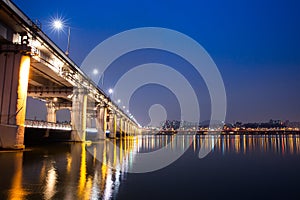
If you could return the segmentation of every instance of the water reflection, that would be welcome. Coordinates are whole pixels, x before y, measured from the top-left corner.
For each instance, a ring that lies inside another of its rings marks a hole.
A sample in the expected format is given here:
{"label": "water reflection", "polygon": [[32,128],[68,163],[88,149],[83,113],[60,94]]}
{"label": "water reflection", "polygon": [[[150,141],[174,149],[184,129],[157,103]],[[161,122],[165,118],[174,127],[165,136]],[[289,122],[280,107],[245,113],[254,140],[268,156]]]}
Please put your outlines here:
{"label": "water reflection", "polygon": [[221,152],[224,156],[227,153],[233,153],[231,152],[247,154],[248,153],[259,152],[264,153],[269,152],[282,155],[289,154],[300,154],[300,135],[294,134],[290,134],[288,135],[222,135],[219,137],[210,136],[206,135],[195,135],[194,138],[195,139],[194,144],[194,151],[198,151],[202,144],[207,145],[211,145],[214,143],[214,139],[218,139],[216,145],[213,151]]}
{"label": "water reflection", "polygon": [[[124,177],[123,171],[133,160],[132,153],[137,150],[137,140],[133,138],[119,141],[114,140],[114,146],[105,145],[108,141],[101,141],[104,145],[102,150],[94,148],[94,154],[101,153],[103,157],[101,163],[96,160],[96,156],[89,155],[84,144],[63,144],[52,146],[37,147],[21,152],[0,152],[0,169],[1,173],[0,186],[0,199],[93,199],[109,199],[116,195],[121,181]],[[121,151],[117,152],[117,145],[120,147]],[[108,163],[112,164],[113,168],[108,167]]]}
{"label": "water reflection", "polygon": [[192,142],[192,137],[187,135],[171,136],[166,137],[164,136],[146,135],[148,136],[140,136],[132,137],[128,140],[107,140],[93,143],[90,147],[87,148],[88,151],[101,162],[111,168],[117,171],[128,172],[141,173],[152,171],[156,169],[160,169],[172,162],[181,156],[190,145]]}
{"label": "water reflection", "polygon": [[[155,151],[171,143],[171,149],[185,149],[190,146],[197,153],[202,146],[212,147],[217,142],[212,152],[225,155],[233,153],[240,154],[250,154],[254,152],[280,154],[278,155],[300,154],[300,139],[299,135],[221,135],[220,137],[205,135],[192,135],[162,136],[148,135],[133,137],[122,140],[104,140],[97,143],[86,146],[86,144],[64,144],[35,147],[22,152],[0,152],[0,169],[1,173],[0,182],[0,199],[109,199],[116,198],[120,187],[122,183],[126,183],[126,176],[129,174],[123,173],[130,167],[135,164],[136,154]],[[95,158],[101,156],[101,163]]]}
{"label": "water reflection", "polygon": [[[22,184],[22,172],[23,174],[22,165],[22,156],[23,156],[21,152],[17,153],[16,153],[14,157],[15,171],[16,172],[13,176],[12,181],[12,189],[10,189],[8,195],[10,200],[11,199],[23,199],[27,194],[27,192],[23,189]],[[2,165],[2,162],[1,163]]]}

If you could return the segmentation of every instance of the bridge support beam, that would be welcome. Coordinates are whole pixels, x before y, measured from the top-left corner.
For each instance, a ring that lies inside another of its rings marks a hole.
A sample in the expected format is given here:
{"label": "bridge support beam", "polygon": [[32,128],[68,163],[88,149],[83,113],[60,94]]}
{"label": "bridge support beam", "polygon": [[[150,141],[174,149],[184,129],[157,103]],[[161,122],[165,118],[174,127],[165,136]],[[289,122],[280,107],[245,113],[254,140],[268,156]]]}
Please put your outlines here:
{"label": "bridge support beam", "polygon": [[105,139],[106,135],[107,125],[107,107],[105,105],[101,105],[97,107],[97,118],[96,120],[97,124],[96,124],[98,135],[97,134],[97,139]]}
{"label": "bridge support beam", "polygon": [[72,136],[71,141],[84,142],[86,139],[86,132],[87,112],[87,93],[85,89],[81,88],[74,88],[73,94],[72,105],[71,116],[72,132]]}
{"label": "bridge support beam", "polygon": [[[19,51],[12,52],[9,50],[7,50],[0,45],[0,111],[0,148],[15,149],[24,149],[24,135],[25,127],[24,127],[26,111],[26,103],[27,97],[28,81],[30,66],[30,56],[24,55]],[[16,45],[11,47],[12,49],[21,47]],[[25,46],[24,48],[29,48]]]}

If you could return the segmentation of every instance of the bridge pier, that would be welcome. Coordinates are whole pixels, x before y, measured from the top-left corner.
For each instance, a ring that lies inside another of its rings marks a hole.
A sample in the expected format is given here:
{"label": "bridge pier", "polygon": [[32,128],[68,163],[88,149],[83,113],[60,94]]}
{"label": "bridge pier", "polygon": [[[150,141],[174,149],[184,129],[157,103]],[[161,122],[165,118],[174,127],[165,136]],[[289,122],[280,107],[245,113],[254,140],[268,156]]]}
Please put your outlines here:
{"label": "bridge pier", "polygon": [[[0,148],[17,149],[24,149],[24,133],[25,129],[24,125],[25,121],[26,109],[27,94],[29,73],[30,67],[30,56],[23,53],[30,52],[30,48],[25,45],[1,45],[0,48]],[[22,51],[19,49],[23,49]]]}
{"label": "bridge pier", "polygon": [[125,135],[128,135],[128,121],[126,120],[124,120],[124,129]]}
{"label": "bridge pier", "polygon": [[115,111],[111,110],[109,114],[109,127],[108,127],[110,132],[109,137],[112,138],[116,138],[117,125],[116,120],[116,116]]}
{"label": "bridge pier", "polygon": [[123,121],[121,122],[122,126],[122,136],[125,137],[126,137],[126,119],[125,118],[121,120]]}
{"label": "bridge pier", "polygon": [[97,134],[97,139],[105,139],[106,135],[107,125],[107,106],[103,104],[97,107],[97,115],[96,124],[98,135]]}
{"label": "bridge pier", "polygon": [[120,131],[119,129],[120,133],[120,138],[124,137],[123,136],[124,131],[123,128],[123,121],[122,116],[120,116],[119,121],[119,127]]}
{"label": "bridge pier", "polygon": [[132,135],[131,128],[131,123],[129,121],[127,127],[128,125],[128,135]]}
{"label": "bridge pier", "polygon": [[55,105],[51,100],[50,102],[48,102],[46,103],[47,113],[47,119],[46,117],[47,122],[57,123],[56,122],[56,110],[57,112]]}
{"label": "bridge pier", "polygon": [[87,117],[85,118],[87,118],[86,127],[88,128],[92,128],[93,124],[93,118],[94,118],[91,113],[87,113]]}
{"label": "bridge pier", "polygon": [[87,112],[87,91],[83,88],[74,88],[72,102],[71,118],[72,130],[71,139],[72,141],[83,142],[86,140],[86,132]]}
{"label": "bridge pier", "polygon": [[117,114],[116,117],[116,132],[120,135],[118,136],[122,137],[122,127],[121,123],[122,121],[121,116]]}

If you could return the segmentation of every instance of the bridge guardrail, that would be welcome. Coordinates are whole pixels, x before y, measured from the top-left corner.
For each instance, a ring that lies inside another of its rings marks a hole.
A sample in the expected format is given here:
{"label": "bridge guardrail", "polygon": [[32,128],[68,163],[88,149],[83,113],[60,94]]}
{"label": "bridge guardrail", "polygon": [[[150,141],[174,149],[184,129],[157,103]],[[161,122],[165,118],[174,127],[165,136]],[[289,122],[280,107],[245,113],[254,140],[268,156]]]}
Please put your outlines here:
{"label": "bridge guardrail", "polygon": [[33,120],[26,120],[25,123],[25,127],[36,128],[54,129],[61,130],[72,130],[71,124],[63,123],[56,123],[43,121]]}

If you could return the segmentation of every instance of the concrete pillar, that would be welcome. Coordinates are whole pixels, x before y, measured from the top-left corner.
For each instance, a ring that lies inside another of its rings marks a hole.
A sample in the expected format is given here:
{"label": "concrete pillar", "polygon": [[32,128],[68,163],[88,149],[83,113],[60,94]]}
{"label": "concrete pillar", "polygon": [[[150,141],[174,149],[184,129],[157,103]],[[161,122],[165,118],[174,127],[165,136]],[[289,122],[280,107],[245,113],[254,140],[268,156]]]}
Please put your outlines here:
{"label": "concrete pillar", "polygon": [[121,116],[119,118],[119,127],[120,131],[119,129],[120,133],[120,138],[124,137],[123,136],[124,131],[123,128],[123,120]]}
{"label": "concrete pillar", "polygon": [[72,136],[71,140],[75,141],[79,141],[82,142],[86,140],[86,134],[87,106],[87,92],[85,89],[81,88],[74,88],[72,102],[71,122],[72,126]]}
{"label": "concrete pillar", "polygon": [[127,131],[128,135],[131,135],[130,125],[130,121],[128,121],[127,124]]}
{"label": "concrete pillar", "polygon": [[93,118],[92,114],[87,114],[87,118],[86,127],[88,128],[92,128],[92,123],[93,125],[92,120],[93,122]]}
{"label": "concrete pillar", "polygon": [[127,128],[126,126],[127,131],[127,135],[130,135],[130,123],[131,122],[127,121]]}
{"label": "concrete pillar", "polygon": [[117,132],[119,135],[119,137],[122,137],[122,120],[121,116],[117,114],[116,117],[116,123],[117,127],[115,128],[117,128]]}
{"label": "concrete pillar", "polygon": [[122,136],[125,137],[126,135],[126,119],[122,119],[122,124],[121,122],[122,126]]}
{"label": "concrete pillar", "polygon": [[124,136],[128,135],[127,134],[127,120],[125,118],[123,121],[124,126],[123,124],[124,129],[123,127],[124,131]]}
{"label": "concrete pillar", "polygon": [[106,105],[103,104],[103,105],[98,106],[97,109],[97,121],[96,119],[97,124],[96,125],[98,133],[97,139],[105,139],[106,135],[107,125],[107,109]]}
{"label": "concrete pillar", "polygon": [[48,123],[49,122],[56,123],[56,111],[57,111],[55,107],[55,104],[51,101],[47,103],[46,104],[47,111],[47,115],[46,119]]}
{"label": "concrete pillar", "polygon": [[129,131],[131,136],[133,134],[132,129],[132,125],[130,121],[129,124]]}
{"label": "concrete pillar", "polygon": [[116,137],[116,133],[117,129],[116,131],[117,126],[116,121],[116,115],[114,111],[110,111],[109,116],[109,128],[108,126],[110,133],[109,137],[111,138],[115,138]]}
{"label": "concrete pillar", "polygon": [[[5,49],[4,45],[0,47],[3,50],[0,54],[0,148],[19,149],[24,149],[24,135],[25,127],[26,105],[28,84],[30,65],[30,56],[17,52],[10,51]],[[17,48],[17,46],[12,46],[12,48]]]}

